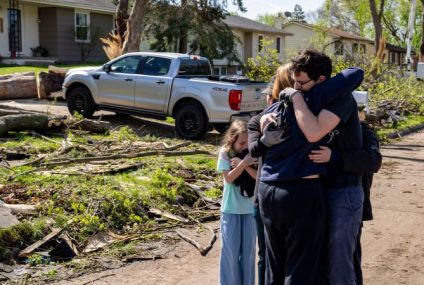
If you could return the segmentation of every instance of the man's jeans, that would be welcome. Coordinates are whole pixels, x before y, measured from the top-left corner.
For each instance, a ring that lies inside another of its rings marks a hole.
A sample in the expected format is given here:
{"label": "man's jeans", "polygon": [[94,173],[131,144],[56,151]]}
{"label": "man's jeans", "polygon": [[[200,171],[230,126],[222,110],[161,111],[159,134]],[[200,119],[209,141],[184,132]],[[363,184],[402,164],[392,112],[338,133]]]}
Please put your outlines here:
{"label": "man's jeans", "polygon": [[328,224],[329,228],[328,239],[328,266],[329,274],[328,278],[330,285],[355,285],[355,277],[354,260],[353,256],[356,248],[357,238],[362,219],[363,197],[363,193],[362,186],[350,186],[343,188],[333,188],[327,190],[328,216]]}
{"label": "man's jeans", "polygon": [[265,272],[266,266],[265,262],[266,262],[265,258],[266,254],[266,248],[264,230],[264,226],[260,213],[259,206],[255,206],[254,213],[254,217],[256,221],[256,227],[258,242],[258,285],[264,285],[265,283]]}
{"label": "man's jeans", "polygon": [[220,262],[220,285],[255,285],[255,260],[256,238],[256,228],[253,214],[233,214],[221,213],[221,240],[222,244]]}

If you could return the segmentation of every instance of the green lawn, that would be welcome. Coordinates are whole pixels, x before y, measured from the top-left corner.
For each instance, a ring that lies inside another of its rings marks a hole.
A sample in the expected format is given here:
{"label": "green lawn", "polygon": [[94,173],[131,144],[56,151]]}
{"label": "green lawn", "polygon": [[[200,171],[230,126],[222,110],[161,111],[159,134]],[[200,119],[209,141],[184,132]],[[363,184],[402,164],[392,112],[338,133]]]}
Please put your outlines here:
{"label": "green lawn", "polygon": [[[0,64],[0,75],[4,75],[9,74],[23,72],[33,72],[37,73],[42,71],[46,72],[48,71],[48,67],[36,66],[31,66],[27,65],[23,66],[11,65],[6,65]],[[103,63],[96,62],[92,62],[94,63],[73,64],[75,65],[59,64],[55,65],[55,66],[67,68],[72,68],[90,66],[98,66],[102,64]]]}

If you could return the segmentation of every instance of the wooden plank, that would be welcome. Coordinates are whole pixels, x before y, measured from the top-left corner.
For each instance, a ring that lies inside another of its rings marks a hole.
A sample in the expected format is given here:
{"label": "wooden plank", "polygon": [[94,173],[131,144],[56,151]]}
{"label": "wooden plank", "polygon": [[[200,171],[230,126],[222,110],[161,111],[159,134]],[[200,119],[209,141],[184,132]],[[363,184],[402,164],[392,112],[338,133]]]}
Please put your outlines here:
{"label": "wooden plank", "polygon": [[63,229],[61,228],[53,228],[51,232],[42,239],[34,243],[26,248],[20,252],[18,256],[21,258],[23,258],[27,257],[38,248],[50,240],[55,237],[60,233],[61,233]]}

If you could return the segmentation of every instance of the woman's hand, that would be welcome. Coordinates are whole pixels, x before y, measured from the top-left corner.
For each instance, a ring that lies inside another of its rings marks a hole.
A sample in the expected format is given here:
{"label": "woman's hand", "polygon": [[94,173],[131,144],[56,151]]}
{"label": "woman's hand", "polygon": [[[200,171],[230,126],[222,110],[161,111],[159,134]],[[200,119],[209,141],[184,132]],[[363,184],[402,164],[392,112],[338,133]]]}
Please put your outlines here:
{"label": "woman's hand", "polygon": [[320,150],[312,150],[310,156],[309,154],[309,159],[316,163],[326,163],[330,161],[332,151],[331,150],[331,149],[325,146],[320,146]]}
{"label": "woman's hand", "polygon": [[261,133],[263,133],[263,131],[267,125],[268,126],[271,123],[276,125],[277,124],[276,119],[277,113],[270,113],[263,115],[260,119],[260,125]]}

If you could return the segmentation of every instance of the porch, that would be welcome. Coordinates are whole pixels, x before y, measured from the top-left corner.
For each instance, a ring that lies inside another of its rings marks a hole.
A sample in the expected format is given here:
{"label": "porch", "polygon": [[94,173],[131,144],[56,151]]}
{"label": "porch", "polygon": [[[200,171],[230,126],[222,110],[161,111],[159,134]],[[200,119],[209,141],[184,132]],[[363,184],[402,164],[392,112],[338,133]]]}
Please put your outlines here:
{"label": "porch", "polygon": [[0,64],[9,65],[20,65],[41,66],[45,66],[52,65],[58,62],[58,59],[54,57],[19,57],[15,58],[5,57],[1,59],[0,60]]}

